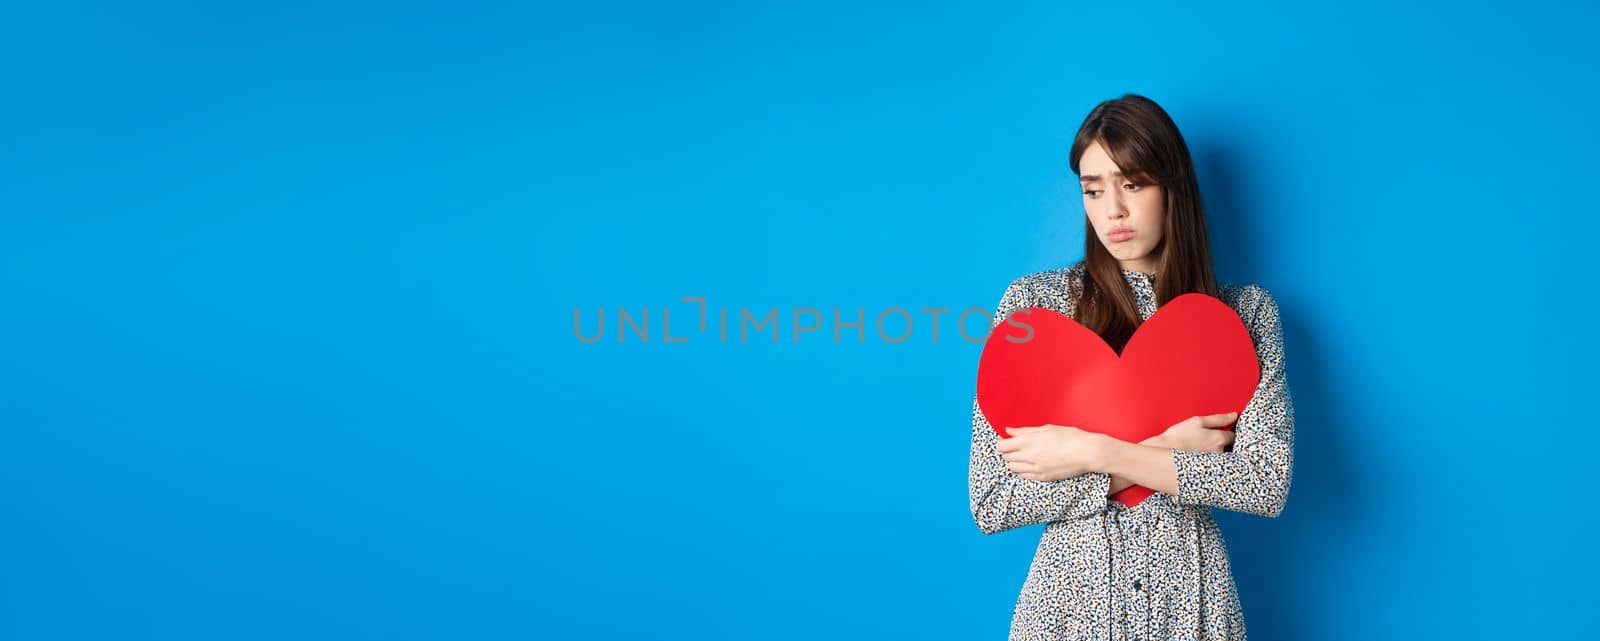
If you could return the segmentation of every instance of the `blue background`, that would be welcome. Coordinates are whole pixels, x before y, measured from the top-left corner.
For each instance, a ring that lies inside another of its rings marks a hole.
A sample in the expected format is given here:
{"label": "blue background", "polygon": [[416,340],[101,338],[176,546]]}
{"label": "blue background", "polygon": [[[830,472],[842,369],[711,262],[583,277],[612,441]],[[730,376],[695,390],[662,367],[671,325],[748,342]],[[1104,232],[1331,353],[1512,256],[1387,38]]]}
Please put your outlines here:
{"label": "blue background", "polygon": [[[6,78],[0,93],[0,333],[0,636],[7,639],[568,638],[619,639],[1001,639],[1040,527],[982,536],[968,512],[965,473],[978,345],[957,339],[947,314],[937,343],[920,312],[905,343],[882,341],[870,323],[886,307],[993,307],[1012,277],[1080,259],[1083,209],[1065,154],[1076,127],[1095,102],[1132,91],[1157,99],[1177,120],[1196,158],[1223,280],[1263,284],[1281,304],[1299,437],[1292,493],[1278,520],[1221,512],[1252,639],[1583,638],[1596,600],[1589,414],[1597,352],[1591,309],[1599,10],[1589,3],[1459,3],[1414,7],[1326,2],[1298,5],[1054,4],[980,10],[966,5],[727,6],[702,3],[468,6],[417,3],[7,7],[0,24]],[[781,341],[720,342],[694,330],[697,295],[712,309],[780,310]],[[868,313],[866,340],[832,342],[830,322],[792,342],[788,314],[801,307]],[[615,309],[651,310],[650,341],[616,340]],[[591,328],[598,307],[609,315],[606,340],[587,345],[573,335],[575,308]],[[662,342],[661,309],[688,343]]]}

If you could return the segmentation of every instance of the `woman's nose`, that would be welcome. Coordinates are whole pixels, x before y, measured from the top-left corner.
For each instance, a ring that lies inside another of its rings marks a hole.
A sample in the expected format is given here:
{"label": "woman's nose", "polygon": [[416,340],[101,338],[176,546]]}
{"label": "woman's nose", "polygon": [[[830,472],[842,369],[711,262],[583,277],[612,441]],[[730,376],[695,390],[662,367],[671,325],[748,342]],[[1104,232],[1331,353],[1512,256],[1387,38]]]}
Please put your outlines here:
{"label": "woman's nose", "polygon": [[1113,194],[1108,194],[1108,197],[1103,200],[1104,214],[1107,218],[1113,219],[1117,219],[1127,216],[1127,211],[1119,195]]}

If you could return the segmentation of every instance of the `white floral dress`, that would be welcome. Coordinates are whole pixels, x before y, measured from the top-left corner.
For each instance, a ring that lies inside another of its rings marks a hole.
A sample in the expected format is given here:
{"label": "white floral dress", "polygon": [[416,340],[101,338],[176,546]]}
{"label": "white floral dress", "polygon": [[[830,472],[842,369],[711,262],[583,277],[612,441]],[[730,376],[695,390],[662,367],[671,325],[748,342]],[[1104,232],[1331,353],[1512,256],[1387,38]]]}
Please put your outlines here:
{"label": "white floral dress", "polygon": [[[1230,452],[1172,451],[1179,486],[1176,497],[1157,492],[1132,509],[1108,498],[1109,474],[1094,472],[1052,482],[1028,480],[1011,471],[995,447],[998,437],[980,411],[974,395],[969,480],[970,507],[979,530],[988,534],[1036,524],[1046,524],[1014,609],[1009,640],[1077,640],[1142,641],[1175,639],[1244,641],[1247,631],[1223,536],[1210,510],[1214,507],[1276,518],[1285,504],[1292,476],[1294,413],[1285,373],[1278,309],[1272,296],[1261,286],[1218,283],[1220,298],[1236,311],[1249,329],[1261,364],[1260,384],[1235,425],[1236,440]],[[1085,275],[1082,261],[1069,267],[1029,274],[1014,280],[1005,291],[994,319],[995,326],[1019,308],[1042,307],[1070,316]],[[1142,318],[1147,319],[1156,311],[1153,275],[1122,270],[1136,295]]]}

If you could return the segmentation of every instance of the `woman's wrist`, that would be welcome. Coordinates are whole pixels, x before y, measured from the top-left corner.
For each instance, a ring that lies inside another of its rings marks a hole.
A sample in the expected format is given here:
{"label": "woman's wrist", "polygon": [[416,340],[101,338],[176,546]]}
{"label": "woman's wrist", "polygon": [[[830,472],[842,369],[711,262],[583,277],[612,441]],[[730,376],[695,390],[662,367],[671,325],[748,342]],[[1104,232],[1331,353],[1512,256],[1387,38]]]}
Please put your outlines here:
{"label": "woman's wrist", "polygon": [[1169,450],[1160,436],[1152,437],[1137,443],[1125,441],[1108,435],[1100,434],[1094,461],[1094,470],[1108,474],[1123,474],[1129,461],[1139,456],[1145,448]]}
{"label": "woman's wrist", "polygon": [[1122,441],[1113,437],[1105,436],[1097,449],[1095,469],[1112,476],[1126,479],[1133,484],[1140,485],[1172,495],[1176,495],[1176,471],[1171,448],[1150,446],[1145,444]]}
{"label": "woman's wrist", "polygon": [[1113,474],[1114,463],[1122,458],[1121,448],[1130,447],[1139,447],[1143,445],[1127,442],[1105,434],[1097,434],[1096,442],[1097,446],[1094,450],[1093,470],[1100,473]]}

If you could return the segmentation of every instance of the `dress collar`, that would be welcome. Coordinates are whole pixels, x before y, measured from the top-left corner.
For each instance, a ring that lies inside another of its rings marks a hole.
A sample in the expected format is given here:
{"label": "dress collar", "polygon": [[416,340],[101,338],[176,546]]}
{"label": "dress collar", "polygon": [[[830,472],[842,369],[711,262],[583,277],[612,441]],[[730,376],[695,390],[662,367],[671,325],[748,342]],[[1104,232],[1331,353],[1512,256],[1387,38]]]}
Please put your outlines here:
{"label": "dress collar", "polygon": [[1140,281],[1153,285],[1156,279],[1156,275],[1133,270],[1121,269],[1123,276],[1131,281]]}

